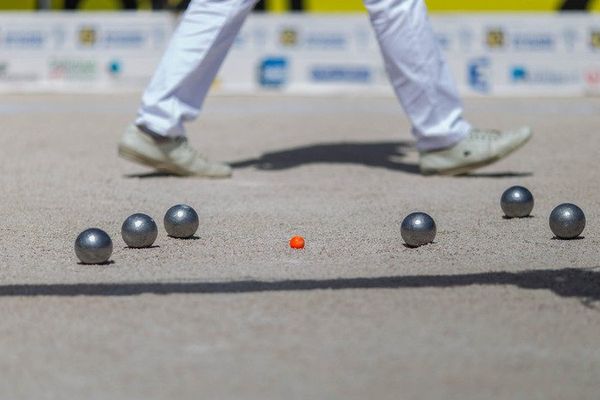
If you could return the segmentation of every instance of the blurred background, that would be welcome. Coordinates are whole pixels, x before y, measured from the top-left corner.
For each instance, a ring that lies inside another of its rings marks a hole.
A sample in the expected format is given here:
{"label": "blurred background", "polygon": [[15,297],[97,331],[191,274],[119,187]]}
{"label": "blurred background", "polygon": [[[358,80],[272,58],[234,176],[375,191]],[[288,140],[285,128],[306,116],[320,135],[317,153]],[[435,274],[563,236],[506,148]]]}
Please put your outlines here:
{"label": "blurred background", "polygon": [[[486,10],[523,11],[527,10],[534,11],[575,10],[600,10],[600,1],[586,0],[508,0],[504,1],[494,0],[427,0],[428,7],[433,11],[458,11],[465,10],[482,11]],[[3,0],[1,8],[17,10],[51,9],[114,10],[121,8],[128,9],[154,9],[158,10],[169,9],[181,10],[186,7],[189,0],[51,0]],[[292,10],[318,12],[363,11],[362,0],[262,0],[257,6],[257,10],[265,10],[277,12]]]}
{"label": "blurred background", "polygon": [[[0,7],[0,92],[98,92],[141,91],[149,79],[166,46],[180,14],[187,6],[188,0],[2,0]],[[439,42],[455,75],[460,91],[466,96],[583,96],[600,94],[600,12],[600,0],[426,0]],[[213,86],[213,93],[255,94],[274,91],[284,94],[364,94],[391,95],[383,64],[361,0],[262,0],[245,24]]]}

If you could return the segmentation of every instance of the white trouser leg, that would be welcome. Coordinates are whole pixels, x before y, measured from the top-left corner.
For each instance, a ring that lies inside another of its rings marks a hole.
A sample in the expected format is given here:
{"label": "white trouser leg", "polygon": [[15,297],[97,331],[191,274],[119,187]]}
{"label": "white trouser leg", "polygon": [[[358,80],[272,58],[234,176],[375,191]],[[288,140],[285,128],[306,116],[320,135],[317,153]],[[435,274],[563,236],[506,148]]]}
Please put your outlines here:
{"label": "white trouser leg", "polygon": [[175,137],[184,135],[184,121],[196,118],[217,72],[234,40],[243,22],[257,0],[193,0],[184,14],[150,83],[144,92],[136,121],[136,125],[142,125],[160,135]]}
{"label": "white trouser leg", "polygon": [[467,134],[471,127],[462,117],[462,106],[447,65],[439,48],[427,16],[427,11],[423,0],[364,0],[382,52],[387,72],[396,94],[413,126],[413,133],[417,139],[417,147],[421,150],[433,150],[449,147],[459,141]]}

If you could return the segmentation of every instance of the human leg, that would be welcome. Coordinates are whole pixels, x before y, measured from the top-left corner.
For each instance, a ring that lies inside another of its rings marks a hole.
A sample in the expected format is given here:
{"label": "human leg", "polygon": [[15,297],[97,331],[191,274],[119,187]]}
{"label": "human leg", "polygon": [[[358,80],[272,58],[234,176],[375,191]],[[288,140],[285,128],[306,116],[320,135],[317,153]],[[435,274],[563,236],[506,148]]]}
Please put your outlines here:
{"label": "human leg", "polygon": [[202,104],[215,77],[242,24],[256,0],[194,0],[190,4],[173,36],[167,49],[150,83],[144,92],[136,123],[160,135],[173,137],[184,136],[184,122],[195,118],[199,115]]}
{"label": "human leg", "polygon": [[420,165],[423,173],[460,174],[491,163],[509,154],[524,144],[532,134],[528,127],[502,133],[492,130],[474,130],[464,118],[462,105],[448,66],[438,45],[427,15],[427,11],[423,0],[363,0],[369,12],[371,22],[379,43],[388,75],[397,96],[412,124],[412,130],[417,140],[417,147],[420,151]]}
{"label": "human leg", "polygon": [[150,83],[144,93],[135,124],[127,129],[119,144],[119,153],[121,157],[163,171],[181,175],[191,175],[209,177],[227,177],[231,175],[231,168],[224,164],[211,162],[191,147],[185,137],[184,122],[196,118],[212,82],[244,20],[257,0],[194,0],[190,4],[173,36],[163,57]]}

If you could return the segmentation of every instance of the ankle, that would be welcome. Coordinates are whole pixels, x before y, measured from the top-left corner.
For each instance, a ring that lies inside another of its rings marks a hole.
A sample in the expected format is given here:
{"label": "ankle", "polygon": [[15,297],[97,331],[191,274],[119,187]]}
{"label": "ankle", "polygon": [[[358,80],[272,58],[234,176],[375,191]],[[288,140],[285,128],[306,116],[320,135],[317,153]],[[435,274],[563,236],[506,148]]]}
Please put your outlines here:
{"label": "ankle", "polygon": [[141,132],[152,139],[152,140],[156,142],[161,143],[167,142],[171,140],[171,138],[159,134],[153,131],[144,125],[139,124],[141,125],[136,125],[136,126],[140,132]]}

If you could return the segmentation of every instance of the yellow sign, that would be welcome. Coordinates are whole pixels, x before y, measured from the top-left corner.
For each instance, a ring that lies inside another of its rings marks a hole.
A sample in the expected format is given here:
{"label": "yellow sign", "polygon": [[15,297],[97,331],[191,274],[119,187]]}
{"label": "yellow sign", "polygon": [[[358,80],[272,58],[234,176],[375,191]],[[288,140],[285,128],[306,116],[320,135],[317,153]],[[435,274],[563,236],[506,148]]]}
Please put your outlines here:
{"label": "yellow sign", "polygon": [[600,49],[600,31],[592,31],[590,34],[590,46],[594,48],[595,49]]}
{"label": "yellow sign", "polygon": [[[433,12],[472,11],[514,11],[518,12],[525,11],[554,11],[559,10],[566,0],[425,0],[429,10]],[[330,12],[361,11],[365,10],[362,0],[304,0],[304,8],[309,11],[318,12]],[[589,0],[587,6],[588,10],[600,11],[600,0]],[[270,0],[282,2],[283,0]]]}
{"label": "yellow sign", "polygon": [[327,0],[323,1],[317,0],[305,0],[305,9],[309,11],[320,12],[336,12],[359,11],[365,11],[365,8],[363,4],[362,0]]}
{"label": "yellow sign", "polygon": [[5,10],[21,10],[34,9],[35,7],[35,0],[3,0],[0,9]]}
{"label": "yellow sign", "polygon": [[[84,10],[114,10],[119,9],[121,4],[120,0],[80,0],[80,8]],[[36,9],[37,0],[0,0],[0,10],[32,10]],[[51,3],[52,9],[59,10],[63,8],[64,0],[52,0]],[[150,9],[151,0],[138,0],[139,8],[144,9]]]}
{"label": "yellow sign", "polygon": [[79,38],[79,42],[82,46],[91,47],[96,43],[96,30],[92,27],[88,27],[87,26],[80,28],[80,29],[78,33]]}
{"label": "yellow sign", "polygon": [[486,43],[489,48],[500,48],[504,47],[505,42],[504,33],[502,30],[498,29],[490,29],[492,30],[488,30],[486,37]]}
{"label": "yellow sign", "polygon": [[[600,11],[600,0],[580,0],[576,1],[570,0],[424,0],[431,12],[490,11],[513,11],[517,12],[526,11],[552,11],[559,10],[565,2],[581,4],[590,11]],[[267,10],[275,12],[285,12],[290,10],[293,4],[299,5],[304,10],[312,12],[364,12],[365,10],[362,0],[264,0]],[[120,0],[80,0],[80,7],[85,10],[118,9],[120,5]],[[37,0],[0,0],[0,10],[35,9]],[[65,0],[52,0],[52,9],[61,9]],[[138,0],[139,8],[149,9],[151,0]],[[170,5],[174,5],[181,0],[165,0]]]}
{"label": "yellow sign", "polygon": [[560,8],[564,0],[505,0],[501,1],[477,0],[425,0],[430,10],[441,11],[455,11],[459,10],[480,11],[553,11]]}

